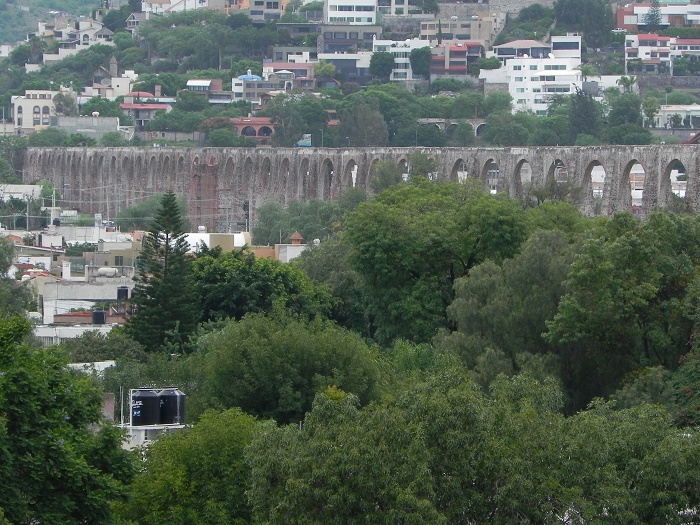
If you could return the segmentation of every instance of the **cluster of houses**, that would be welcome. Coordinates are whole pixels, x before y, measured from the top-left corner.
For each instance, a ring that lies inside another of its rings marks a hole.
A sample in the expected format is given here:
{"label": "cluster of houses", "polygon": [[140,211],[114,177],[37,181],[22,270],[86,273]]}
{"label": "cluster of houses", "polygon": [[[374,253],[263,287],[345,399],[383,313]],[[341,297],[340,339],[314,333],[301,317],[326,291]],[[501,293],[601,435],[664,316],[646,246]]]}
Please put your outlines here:
{"label": "cluster of houses", "polygon": [[[50,226],[38,231],[13,230],[11,225],[0,225],[0,233],[15,245],[15,258],[7,275],[20,281],[19,285],[28,287],[36,301],[36,311],[31,314],[38,320],[34,333],[44,345],[59,343],[64,339],[78,336],[87,331],[96,330],[105,334],[114,326],[124,323],[129,311],[129,302],[135,283],[137,260],[141,252],[144,231],[120,232],[112,221],[105,220],[98,214],[93,225],[81,226],[71,222],[74,212],[54,207],[49,209],[55,218]],[[187,235],[190,250],[195,253],[205,245],[210,248],[221,247],[225,252],[249,247],[257,257],[271,258],[287,263],[300,255],[308,246],[297,232],[291,235],[289,243],[282,243],[271,246],[252,246],[249,232],[212,233],[201,227]],[[4,199],[16,194],[25,196],[37,194],[41,187],[30,185],[0,185],[0,194]],[[89,250],[77,256],[66,256],[66,246],[75,245],[90,246]]]}

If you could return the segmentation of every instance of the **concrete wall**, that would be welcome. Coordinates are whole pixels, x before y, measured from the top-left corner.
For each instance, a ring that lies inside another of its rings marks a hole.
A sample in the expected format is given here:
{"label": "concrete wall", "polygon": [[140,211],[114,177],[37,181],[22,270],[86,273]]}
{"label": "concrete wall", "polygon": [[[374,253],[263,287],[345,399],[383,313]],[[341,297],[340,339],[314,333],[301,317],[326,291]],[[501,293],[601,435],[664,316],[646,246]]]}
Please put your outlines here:
{"label": "concrete wall", "polygon": [[[677,162],[682,163],[688,176],[688,185],[685,197],[695,211],[700,211],[698,145],[661,145],[657,146],[627,146],[496,148],[173,148],[29,148],[26,154],[24,175],[26,180],[49,179],[56,187],[65,188],[65,200],[80,203],[81,211],[115,217],[120,210],[142,202],[149,196],[171,190],[187,199],[191,223],[206,226],[208,232],[227,231],[229,224],[246,221],[243,202],[250,201],[250,219],[255,222],[255,211],[262,203],[275,202],[285,205],[294,200],[332,200],[351,187],[359,187],[369,192],[372,166],[380,160],[406,166],[412,153],[419,150],[437,161],[437,180],[458,180],[458,172],[487,183],[488,174],[495,162],[500,173],[500,190],[515,198],[523,197],[530,185],[541,186],[552,180],[557,166],[565,166],[570,182],[581,188],[584,197],[579,207],[592,215],[594,207],[591,176],[594,167],[601,166],[605,173],[603,214],[632,209],[628,174],[635,163],[641,163],[646,174],[646,189],[643,200],[644,211],[667,206],[672,200],[670,173]],[[523,179],[530,170],[532,174],[531,182]],[[527,163],[531,170],[521,169]]]}

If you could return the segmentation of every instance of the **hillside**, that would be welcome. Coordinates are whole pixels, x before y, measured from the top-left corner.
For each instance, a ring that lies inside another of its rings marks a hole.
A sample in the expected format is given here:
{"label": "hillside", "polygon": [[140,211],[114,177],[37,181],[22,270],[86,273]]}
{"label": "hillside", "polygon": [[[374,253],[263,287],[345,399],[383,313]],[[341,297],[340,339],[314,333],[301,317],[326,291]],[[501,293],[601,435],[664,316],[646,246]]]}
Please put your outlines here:
{"label": "hillside", "polygon": [[11,44],[25,39],[28,32],[36,30],[38,21],[49,20],[52,16],[49,11],[62,11],[72,15],[88,15],[96,6],[96,0],[0,0],[0,44]]}

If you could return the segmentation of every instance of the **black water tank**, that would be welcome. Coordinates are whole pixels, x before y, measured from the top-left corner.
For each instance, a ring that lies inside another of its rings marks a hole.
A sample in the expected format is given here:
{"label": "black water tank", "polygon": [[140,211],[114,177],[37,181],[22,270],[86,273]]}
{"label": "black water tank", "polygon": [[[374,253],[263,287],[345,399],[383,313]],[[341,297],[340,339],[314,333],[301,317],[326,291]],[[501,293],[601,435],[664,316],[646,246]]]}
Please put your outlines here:
{"label": "black water tank", "polygon": [[160,424],[185,424],[185,401],[186,395],[177,388],[165,388],[160,393]]}
{"label": "black water tank", "polygon": [[96,310],[92,312],[92,324],[105,324],[106,322],[106,312],[102,310]]}
{"label": "black water tank", "polygon": [[160,396],[156,391],[149,389],[138,389],[132,391],[131,402],[131,422],[132,426],[136,426],[155,425],[159,424],[160,414]]}
{"label": "black water tank", "polygon": [[127,286],[122,286],[117,288],[117,300],[121,301],[129,299],[128,298],[128,294],[129,290]]}
{"label": "black water tank", "polygon": [[59,218],[55,218],[52,220],[52,224],[55,226],[60,226],[61,223]]}

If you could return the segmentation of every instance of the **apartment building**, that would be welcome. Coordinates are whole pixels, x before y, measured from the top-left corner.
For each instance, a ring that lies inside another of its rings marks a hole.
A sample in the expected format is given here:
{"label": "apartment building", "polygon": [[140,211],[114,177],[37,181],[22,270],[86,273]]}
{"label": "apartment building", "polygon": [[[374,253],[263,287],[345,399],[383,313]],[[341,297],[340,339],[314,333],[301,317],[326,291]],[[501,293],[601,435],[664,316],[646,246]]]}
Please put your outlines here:
{"label": "apartment building", "polygon": [[324,5],[324,21],[331,24],[336,23],[354,25],[374,25],[377,21],[377,0],[327,0]]}
{"label": "apartment building", "polygon": [[[673,26],[686,27],[691,27],[700,25],[700,5],[690,3],[690,0],[676,0],[673,2],[661,2],[659,7],[661,16],[661,25],[665,27]],[[645,27],[645,19],[651,8],[651,4],[647,2],[645,3],[630,3],[617,8],[616,13],[616,28],[636,32]]]}
{"label": "apartment building", "polygon": [[410,62],[410,55],[412,50],[420,48],[429,47],[428,42],[416,38],[403,41],[383,40],[375,39],[373,43],[373,52],[390,52],[394,57],[394,68],[391,73],[390,80],[401,80],[399,81],[413,80],[413,74]]}

